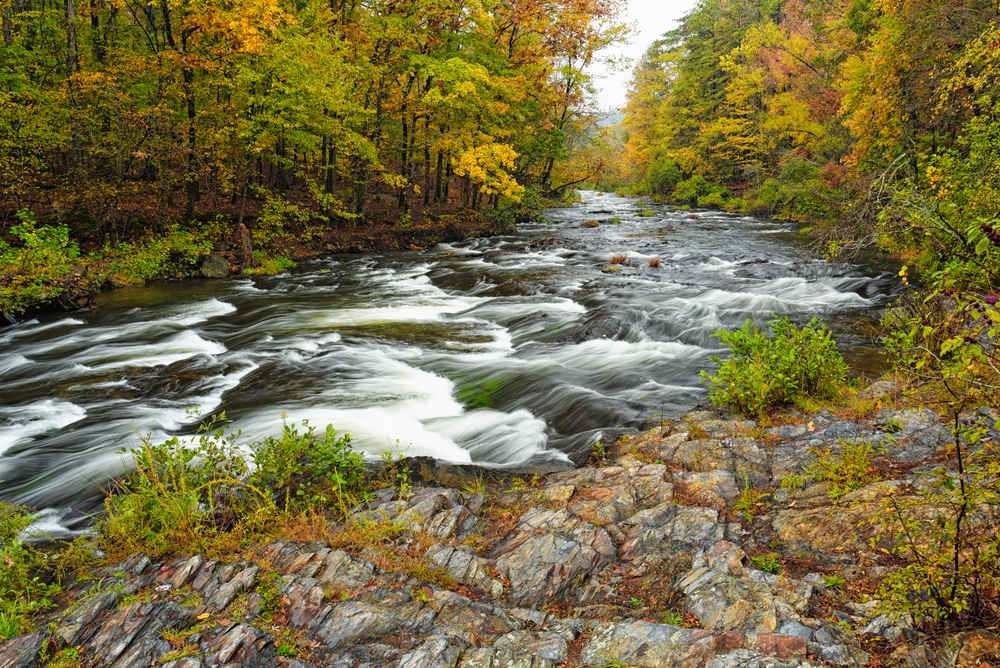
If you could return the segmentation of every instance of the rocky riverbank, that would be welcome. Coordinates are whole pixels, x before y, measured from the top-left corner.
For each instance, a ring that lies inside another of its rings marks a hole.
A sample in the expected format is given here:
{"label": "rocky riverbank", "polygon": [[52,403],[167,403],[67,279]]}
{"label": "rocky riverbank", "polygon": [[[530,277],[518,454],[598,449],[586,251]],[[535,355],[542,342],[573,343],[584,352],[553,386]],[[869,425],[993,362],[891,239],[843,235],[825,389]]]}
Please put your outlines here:
{"label": "rocky riverbank", "polygon": [[[367,546],[336,550],[328,540],[263,544],[230,561],[191,556],[156,565],[141,553],[90,575],[68,590],[62,606],[39,624],[38,632],[0,644],[0,668],[44,665],[58,655],[61,666],[173,667],[229,666],[451,668],[552,668],[556,666],[635,666],[693,668],[788,668],[831,664],[855,667],[889,664],[917,668],[989,665],[1000,648],[988,629],[929,637],[903,620],[886,618],[869,598],[874,582],[900,563],[867,541],[887,495],[906,499],[926,484],[926,470],[954,465],[945,450],[953,435],[941,418],[928,409],[883,409],[864,419],[843,419],[823,410],[772,428],[714,411],[695,411],[682,421],[626,437],[579,469],[532,477],[410,459],[403,487],[380,488],[343,523],[328,528],[332,538],[349,529],[369,536]],[[834,452],[859,441],[877,446],[872,482],[832,499],[828,482],[811,481],[806,471],[824,448]],[[999,415],[982,408],[965,417],[993,424]],[[986,439],[1000,437],[991,425]],[[877,383],[874,392],[893,389]]]}

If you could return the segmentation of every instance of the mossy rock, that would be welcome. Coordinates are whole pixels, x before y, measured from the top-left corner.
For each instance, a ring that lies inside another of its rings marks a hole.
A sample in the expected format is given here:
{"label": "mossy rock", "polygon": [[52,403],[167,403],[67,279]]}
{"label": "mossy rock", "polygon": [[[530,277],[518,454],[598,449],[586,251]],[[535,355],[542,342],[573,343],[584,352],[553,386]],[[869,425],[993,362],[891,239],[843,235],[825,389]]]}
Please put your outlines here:
{"label": "mossy rock", "polygon": [[580,227],[597,227],[600,225],[599,221],[593,219],[584,222],[580,224]]}

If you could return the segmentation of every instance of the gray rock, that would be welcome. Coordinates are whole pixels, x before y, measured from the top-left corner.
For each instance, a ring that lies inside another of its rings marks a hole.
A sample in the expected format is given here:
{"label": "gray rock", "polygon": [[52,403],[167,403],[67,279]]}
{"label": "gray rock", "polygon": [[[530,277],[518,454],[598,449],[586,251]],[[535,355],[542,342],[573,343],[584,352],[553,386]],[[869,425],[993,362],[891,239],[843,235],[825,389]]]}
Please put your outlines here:
{"label": "gray rock", "polygon": [[227,571],[226,576],[231,576],[231,579],[225,582],[210,580],[203,593],[205,602],[203,608],[217,612],[228,606],[238,594],[251,588],[259,570],[255,565],[244,569],[232,576],[232,571]]}
{"label": "gray rock", "polygon": [[648,510],[641,511],[621,524],[626,527],[626,539],[618,549],[619,560],[637,563],[656,563],[677,559],[679,554],[681,559],[708,543],[724,538],[725,528],[719,521],[719,511],[715,509],[665,503]]}
{"label": "gray rock", "polygon": [[870,655],[858,649],[842,644],[830,644],[819,642],[808,642],[808,651],[822,661],[855,668],[859,668],[869,663],[871,659]]}
{"label": "gray rock", "polygon": [[491,597],[495,600],[499,600],[502,596],[504,590],[502,582],[491,577],[487,570],[488,560],[474,556],[452,547],[447,547],[441,544],[435,544],[428,549],[425,557],[430,564],[446,569],[456,582],[484,590]]}
{"label": "gray rock", "polygon": [[39,655],[47,637],[40,633],[15,637],[0,643],[0,668],[34,668],[40,665]]}
{"label": "gray rock", "polygon": [[495,640],[494,647],[498,649],[508,649],[515,653],[522,653],[548,660],[558,664],[568,660],[568,641],[575,637],[572,633],[567,634],[558,632],[530,631],[525,630],[508,633]]}
{"label": "gray rock", "polygon": [[385,606],[363,601],[348,601],[333,606],[325,617],[315,625],[314,637],[329,648],[338,648],[365,637],[375,635],[384,635],[397,630],[407,633],[421,634],[429,632],[432,627],[436,612],[433,608],[414,603],[391,606]]}
{"label": "gray rock", "polygon": [[509,599],[517,605],[537,607],[568,598],[583,581],[588,574],[608,562],[613,555],[613,544],[605,529],[592,527],[545,533],[527,538],[518,546],[497,559],[497,570],[510,581]]}
{"label": "gray rock", "polygon": [[468,643],[452,636],[441,635],[428,637],[414,652],[402,655],[396,668],[454,668],[457,664],[462,650]]}
{"label": "gray rock", "polygon": [[777,634],[795,636],[809,640],[813,635],[813,629],[798,622],[793,620],[784,620],[777,628]]}
{"label": "gray rock", "polygon": [[204,255],[201,259],[201,263],[199,269],[200,274],[206,278],[223,278],[229,275],[229,263],[224,259],[215,255]]}
{"label": "gray rock", "polygon": [[238,664],[245,668],[269,668],[278,664],[278,660],[272,636],[246,624],[235,624],[221,630],[219,634],[201,643],[207,666],[220,666],[228,664]]}
{"label": "gray rock", "polygon": [[353,558],[345,552],[339,550],[328,553],[324,559],[324,566],[316,576],[324,588],[332,589],[339,588],[356,589],[362,587],[371,580],[375,573],[375,566],[371,562]]}
{"label": "gray rock", "polygon": [[149,665],[171,650],[170,644],[160,635],[165,631],[183,629],[192,622],[190,611],[168,602],[138,603],[126,606],[102,621],[100,627],[84,645],[88,657],[94,665],[122,666]]}
{"label": "gray rock", "polygon": [[685,629],[673,626],[642,621],[599,625],[581,652],[581,663],[590,666],[602,666],[612,661],[631,666],[645,666],[649,668],[694,668],[715,651],[715,633],[702,629]]}
{"label": "gray rock", "polygon": [[478,648],[466,651],[462,657],[458,668],[553,668],[554,664],[550,661],[522,653],[516,653],[508,649]]}
{"label": "gray rock", "polygon": [[814,663],[798,658],[779,659],[746,649],[738,649],[726,654],[720,654],[713,657],[705,664],[705,668],[819,668],[820,664]]}

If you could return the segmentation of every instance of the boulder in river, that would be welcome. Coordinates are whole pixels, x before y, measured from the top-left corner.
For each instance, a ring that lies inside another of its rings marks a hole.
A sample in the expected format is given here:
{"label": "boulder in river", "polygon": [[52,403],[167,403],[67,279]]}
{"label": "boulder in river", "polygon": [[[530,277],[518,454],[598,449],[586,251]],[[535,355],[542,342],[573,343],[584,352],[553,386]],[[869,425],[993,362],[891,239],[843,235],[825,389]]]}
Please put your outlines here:
{"label": "boulder in river", "polygon": [[199,269],[200,274],[206,278],[223,278],[229,275],[229,265],[226,260],[216,255],[205,255],[201,257],[201,263]]}
{"label": "boulder in river", "polygon": [[600,224],[598,220],[592,219],[582,222],[579,227],[598,227]]}

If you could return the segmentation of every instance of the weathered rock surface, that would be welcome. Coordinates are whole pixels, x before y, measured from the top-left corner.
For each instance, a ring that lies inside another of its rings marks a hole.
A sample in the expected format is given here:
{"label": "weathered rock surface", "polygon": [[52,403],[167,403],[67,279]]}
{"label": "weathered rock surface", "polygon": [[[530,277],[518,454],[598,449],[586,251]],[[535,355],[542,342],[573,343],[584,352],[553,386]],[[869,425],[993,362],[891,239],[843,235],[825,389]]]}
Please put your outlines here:
{"label": "weathered rock surface", "polygon": [[[554,668],[558,665],[616,665],[681,668],[812,668],[822,662],[859,668],[870,662],[857,637],[866,634],[898,643],[916,636],[911,624],[883,616],[872,606],[850,606],[825,586],[824,573],[850,579],[883,569],[865,538],[887,494],[901,499],[927,483],[911,467],[940,452],[951,436],[930,411],[881,411],[868,422],[844,420],[822,411],[794,424],[759,430],[753,422],[710,411],[694,411],[683,422],[630,436],[614,446],[611,465],[550,473],[529,482],[504,483],[503,473],[446,465],[422,457],[407,463],[416,483],[402,497],[398,488],[377,489],[366,504],[353,509],[349,521],[392,526],[385,541],[359,549],[334,549],[328,541],[270,543],[240,561],[207,560],[197,555],[160,566],[137,554],[73,588],[74,601],[52,616],[44,631],[0,643],[0,668],[40,665],[40,652],[76,646],[87,665],[133,667],[281,666],[285,668]],[[805,481],[805,473],[819,450],[835,451],[860,438],[877,444],[896,478],[861,487],[832,502],[826,482]],[[934,649],[924,646],[896,657],[911,668],[972,667],[998,649],[990,637],[966,633]],[[770,552],[790,568],[800,563],[822,567],[819,573],[799,567],[795,574],[762,572],[753,559]],[[423,558],[421,568],[394,570],[393,552]],[[761,494],[757,506],[733,508],[749,485]],[[280,655],[290,633],[300,653],[297,659]],[[472,482],[490,485],[490,495],[468,491]],[[999,416],[979,411],[967,419],[992,420]],[[801,476],[796,485],[778,486],[789,475]]]}
{"label": "weathered rock surface", "polygon": [[229,275],[230,271],[229,263],[223,258],[219,256],[209,254],[201,256],[201,262],[199,268],[199,273],[206,278],[223,278]]}

